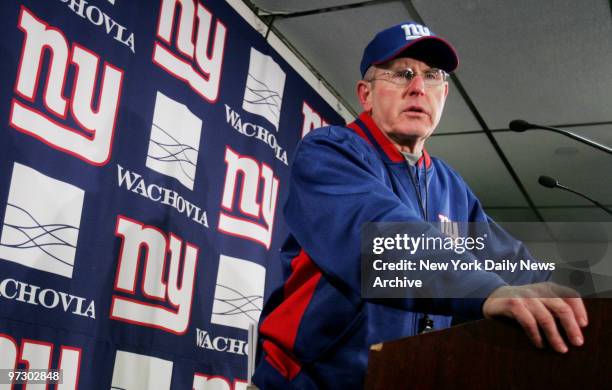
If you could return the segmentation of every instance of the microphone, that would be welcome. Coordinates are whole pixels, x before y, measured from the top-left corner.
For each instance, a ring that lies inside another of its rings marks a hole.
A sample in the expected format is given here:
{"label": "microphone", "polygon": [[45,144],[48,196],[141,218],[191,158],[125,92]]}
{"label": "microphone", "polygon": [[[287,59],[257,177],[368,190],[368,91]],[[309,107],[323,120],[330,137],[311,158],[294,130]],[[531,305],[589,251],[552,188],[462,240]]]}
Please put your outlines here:
{"label": "microphone", "polygon": [[545,187],[550,188],[554,188],[558,186],[559,184],[557,180],[551,177],[547,176],[540,176],[538,179],[538,183]]}
{"label": "microphone", "polygon": [[612,154],[612,150],[611,148],[591,140],[568,131],[553,127],[546,126],[535,124],[533,124],[521,119],[512,120],[509,124],[510,129],[516,132],[523,132],[530,129],[540,129],[552,131],[566,136],[573,139],[577,141],[598,149],[609,154]]}
{"label": "microphone", "polygon": [[575,194],[588,200],[594,204],[608,213],[612,215],[612,211],[602,204],[595,200],[582,193],[560,184],[556,179],[548,176],[540,176],[538,179],[538,183],[543,186],[549,188],[559,188]]}
{"label": "microphone", "polygon": [[534,127],[526,121],[519,119],[515,119],[517,120],[512,120],[509,124],[509,128],[514,131],[517,132],[523,132]]}

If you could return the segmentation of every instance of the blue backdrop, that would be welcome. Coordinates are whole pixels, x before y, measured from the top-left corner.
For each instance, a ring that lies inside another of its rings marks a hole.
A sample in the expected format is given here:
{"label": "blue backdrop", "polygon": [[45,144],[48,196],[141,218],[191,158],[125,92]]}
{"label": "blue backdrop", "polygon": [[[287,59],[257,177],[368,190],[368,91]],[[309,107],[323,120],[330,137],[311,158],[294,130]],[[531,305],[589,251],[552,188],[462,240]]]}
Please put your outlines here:
{"label": "blue backdrop", "polygon": [[[301,135],[324,123],[342,123],[342,119],[234,9],[222,1],[170,0],[155,1],[111,0],[2,1],[0,17],[0,116],[3,122],[0,139],[0,368],[63,369],[63,383],[57,389],[243,389],[246,377],[247,325],[258,320],[265,296],[281,281],[277,253],[286,233],[282,213],[291,159]],[[12,388],[0,383],[0,390]]]}

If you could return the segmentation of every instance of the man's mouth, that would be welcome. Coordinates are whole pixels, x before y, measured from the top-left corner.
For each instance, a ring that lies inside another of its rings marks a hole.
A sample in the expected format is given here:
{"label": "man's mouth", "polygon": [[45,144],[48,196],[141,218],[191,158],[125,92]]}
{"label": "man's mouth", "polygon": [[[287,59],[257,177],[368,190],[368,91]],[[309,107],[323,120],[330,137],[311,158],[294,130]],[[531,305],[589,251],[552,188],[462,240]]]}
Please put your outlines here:
{"label": "man's mouth", "polygon": [[416,106],[412,105],[414,106],[410,106],[403,112],[418,114],[429,114],[420,106]]}

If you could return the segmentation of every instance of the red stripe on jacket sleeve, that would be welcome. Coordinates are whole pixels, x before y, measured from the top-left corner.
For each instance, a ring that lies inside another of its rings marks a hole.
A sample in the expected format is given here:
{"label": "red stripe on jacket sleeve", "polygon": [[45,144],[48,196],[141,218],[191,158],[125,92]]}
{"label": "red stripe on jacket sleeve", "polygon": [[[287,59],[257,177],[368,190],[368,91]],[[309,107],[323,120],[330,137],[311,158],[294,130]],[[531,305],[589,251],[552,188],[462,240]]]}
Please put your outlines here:
{"label": "red stripe on jacket sleeve", "polygon": [[291,261],[292,274],[285,283],[284,292],[284,301],[267,316],[260,326],[260,333],[266,340],[263,345],[267,361],[289,380],[296,376],[301,368],[299,362],[292,353],[300,324],[304,314],[311,300],[321,275],[320,271],[307,254],[303,250]]}
{"label": "red stripe on jacket sleeve", "polygon": [[294,357],[290,355],[270,341],[266,340],[263,343],[263,348],[266,353],[265,360],[273,367],[284,377],[290,380],[296,377],[301,370],[301,365]]}

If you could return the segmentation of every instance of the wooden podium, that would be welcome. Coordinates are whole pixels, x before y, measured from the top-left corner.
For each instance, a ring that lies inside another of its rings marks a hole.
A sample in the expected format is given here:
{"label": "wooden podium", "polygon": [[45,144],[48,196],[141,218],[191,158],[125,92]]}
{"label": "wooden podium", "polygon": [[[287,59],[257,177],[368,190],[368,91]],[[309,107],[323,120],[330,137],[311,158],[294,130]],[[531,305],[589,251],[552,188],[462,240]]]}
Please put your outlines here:
{"label": "wooden podium", "polygon": [[585,342],[582,347],[569,347],[569,352],[565,354],[556,353],[550,347],[540,350],[532,345],[519,325],[509,320],[482,320],[464,324],[443,330],[375,345],[370,349],[368,370],[365,382],[365,389],[448,389],[459,388],[482,389],[496,388],[513,389],[536,388],[549,389],[612,389],[612,298],[590,298],[585,300],[590,323],[584,330]]}

